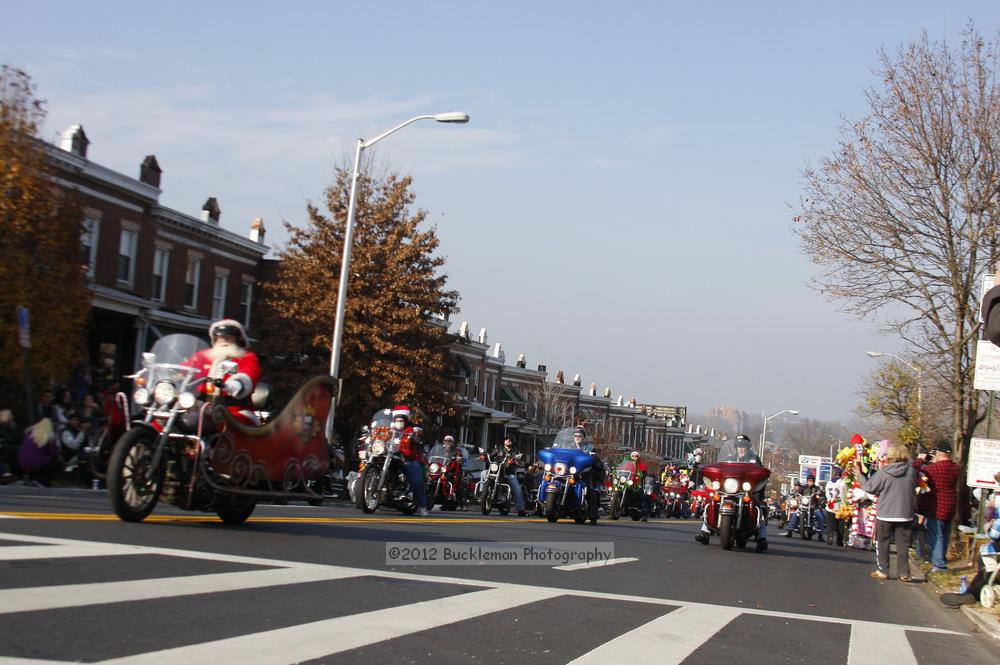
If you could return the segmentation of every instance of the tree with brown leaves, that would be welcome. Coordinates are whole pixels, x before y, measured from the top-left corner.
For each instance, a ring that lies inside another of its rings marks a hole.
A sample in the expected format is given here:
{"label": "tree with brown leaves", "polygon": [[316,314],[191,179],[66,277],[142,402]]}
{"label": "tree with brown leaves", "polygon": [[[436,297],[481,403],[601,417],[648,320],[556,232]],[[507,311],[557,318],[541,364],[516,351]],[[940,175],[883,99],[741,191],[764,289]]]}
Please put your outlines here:
{"label": "tree with brown leaves", "polygon": [[[440,272],[446,260],[435,254],[439,243],[435,228],[424,229],[425,210],[410,211],[415,195],[410,191],[411,177],[392,174],[376,179],[368,169],[359,178],[355,220],[355,231],[346,304],[340,373],[343,384],[336,420],[338,432],[346,436],[367,422],[373,411],[399,403],[409,404],[425,425],[452,408],[446,388],[446,327],[438,317],[449,315],[458,305],[458,293],[446,290],[446,276]],[[263,285],[264,301],[260,327],[261,347],[271,359],[268,371],[280,394],[287,395],[310,376],[327,373],[345,231],[350,183],[350,169],[338,168],[335,182],[326,192],[328,216],[312,205],[308,206],[309,224],[303,229],[286,223],[290,240],[281,253],[277,279]]]}
{"label": "tree with brown leaves", "polygon": [[980,277],[998,258],[997,224],[1000,194],[1000,90],[997,86],[997,57],[1000,52],[1000,36],[987,43],[970,24],[956,50],[927,36],[903,46],[892,56],[882,51],[877,71],[883,84],[867,91],[868,115],[854,122],[844,121],[838,151],[804,171],[805,192],[795,226],[804,252],[825,271],[814,283],[821,292],[842,302],[846,310],[864,316],[879,313],[889,320],[889,329],[912,347],[929,380],[949,390],[953,443],[963,452],[980,417],[978,393],[972,389],[973,360],[978,329],[977,310]]}
{"label": "tree with brown leaves", "polygon": [[29,307],[31,328],[30,373],[36,382],[64,379],[75,364],[84,358],[84,338],[90,302],[80,250],[82,215],[78,202],[71,194],[54,186],[45,144],[38,138],[45,116],[44,102],[35,98],[35,87],[29,74],[4,64],[0,72],[0,242],[0,405],[21,404],[19,387],[23,376],[23,354],[18,341],[16,311],[17,306]]}

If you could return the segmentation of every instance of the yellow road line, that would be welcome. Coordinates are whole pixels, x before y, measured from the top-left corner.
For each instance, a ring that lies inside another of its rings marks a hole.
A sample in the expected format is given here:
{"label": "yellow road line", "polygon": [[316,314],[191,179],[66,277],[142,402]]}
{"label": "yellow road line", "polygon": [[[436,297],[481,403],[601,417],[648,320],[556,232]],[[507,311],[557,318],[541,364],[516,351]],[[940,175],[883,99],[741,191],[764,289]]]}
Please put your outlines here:
{"label": "yellow road line", "polygon": [[[373,517],[279,517],[261,516],[251,518],[247,521],[262,523],[373,523],[430,524],[468,523],[495,524],[537,522],[537,519],[518,518],[497,520],[459,518]],[[15,512],[0,512],[0,516],[24,519],[73,521],[118,521],[118,517],[112,514],[71,513]],[[151,515],[144,521],[165,522],[218,522],[220,518],[206,514],[197,514],[195,515]]]}

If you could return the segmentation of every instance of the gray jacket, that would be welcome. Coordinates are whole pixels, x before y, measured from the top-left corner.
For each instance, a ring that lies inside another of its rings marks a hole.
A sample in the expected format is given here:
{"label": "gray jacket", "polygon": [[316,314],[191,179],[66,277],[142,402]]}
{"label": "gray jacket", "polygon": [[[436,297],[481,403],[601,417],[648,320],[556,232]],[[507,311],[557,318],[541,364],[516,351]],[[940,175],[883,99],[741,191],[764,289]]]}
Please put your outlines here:
{"label": "gray jacket", "polygon": [[915,491],[918,480],[915,470],[910,462],[898,462],[889,465],[880,470],[868,479],[863,480],[862,487],[865,491],[878,496],[877,518],[884,520],[914,519]]}

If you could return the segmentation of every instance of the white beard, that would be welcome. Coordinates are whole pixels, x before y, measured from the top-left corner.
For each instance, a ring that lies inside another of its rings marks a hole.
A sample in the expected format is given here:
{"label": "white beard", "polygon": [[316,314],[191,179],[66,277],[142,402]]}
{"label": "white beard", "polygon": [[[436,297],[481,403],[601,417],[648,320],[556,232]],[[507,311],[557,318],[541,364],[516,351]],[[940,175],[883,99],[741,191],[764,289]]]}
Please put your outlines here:
{"label": "white beard", "polygon": [[240,358],[245,354],[245,350],[233,343],[229,343],[222,339],[218,339],[209,351],[208,356],[212,361],[212,367],[208,374],[212,378],[219,378],[223,375],[219,366],[221,362],[228,360]]}

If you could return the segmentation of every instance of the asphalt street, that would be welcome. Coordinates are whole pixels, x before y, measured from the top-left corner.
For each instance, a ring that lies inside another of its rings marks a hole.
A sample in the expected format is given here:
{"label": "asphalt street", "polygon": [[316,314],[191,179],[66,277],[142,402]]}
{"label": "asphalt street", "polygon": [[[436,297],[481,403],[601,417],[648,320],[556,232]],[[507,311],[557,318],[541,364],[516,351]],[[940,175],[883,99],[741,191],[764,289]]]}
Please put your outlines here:
{"label": "asphalt street", "polygon": [[[433,513],[429,518],[407,517],[389,509],[367,516],[345,504],[260,507],[247,524],[227,528],[216,517],[160,506],[144,524],[121,523],[110,511],[104,492],[0,487],[0,662],[364,663],[537,663],[598,662],[713,663],[732,660],[773,663],[996,663],[998,646],[958,613],[944,608],[924,585],[871,581],[871,553],[776,537],[765,554],[695,543],[695,521],[601,521],[597,526],[471,513]],[[613,562],[596,566],[520,565],[386,565],[387,542],[428,548],[445,543],[613,543]]]}

